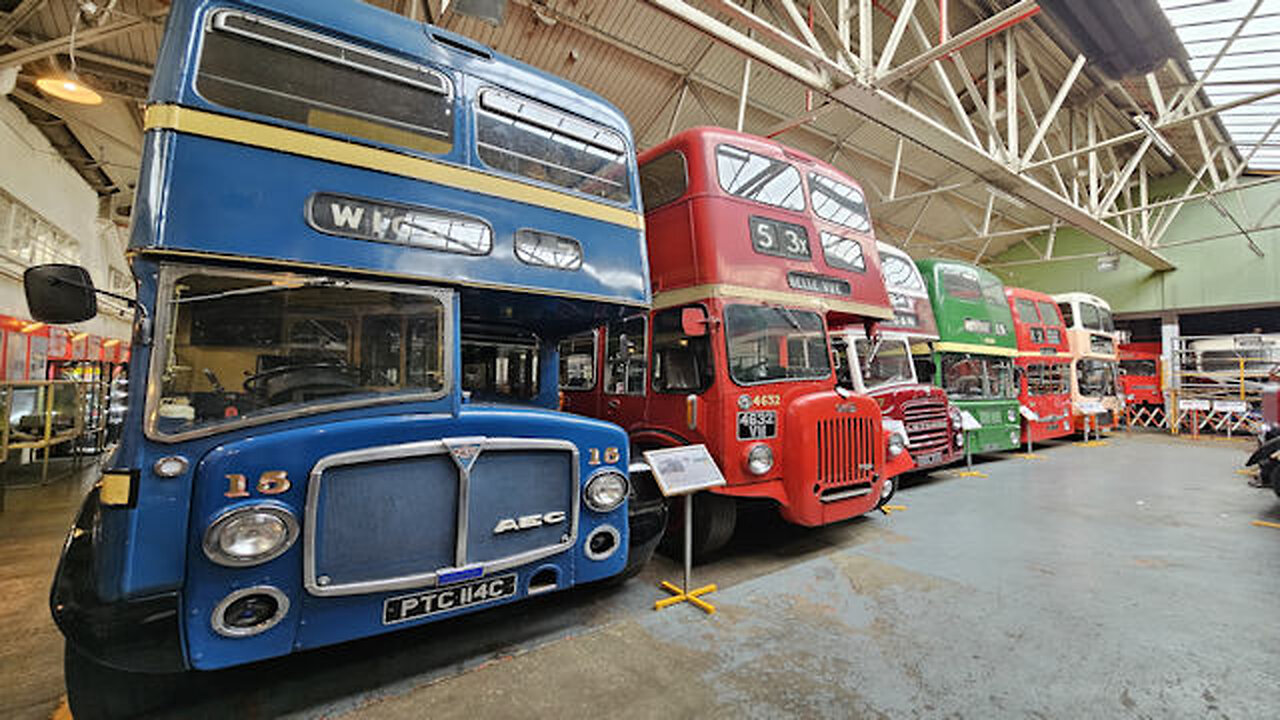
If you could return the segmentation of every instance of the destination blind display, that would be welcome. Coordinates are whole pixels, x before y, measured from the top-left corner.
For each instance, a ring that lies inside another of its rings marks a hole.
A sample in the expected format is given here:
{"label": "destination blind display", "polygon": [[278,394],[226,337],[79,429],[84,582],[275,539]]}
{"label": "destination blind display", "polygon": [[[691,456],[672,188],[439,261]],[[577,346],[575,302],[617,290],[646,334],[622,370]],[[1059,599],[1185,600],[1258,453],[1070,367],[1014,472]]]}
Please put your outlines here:
{"label": "destination blind display", "polygon": [[803,226],[758,216],[750,216],[749,227],[753,248],[759,253],[795,259],[810,259],[811,255],[807,231]]}
{"label": "destination blind display", "polygon": [[373,201],[329,193],[317,193],[310,198],[306,208],[308,221],[316,230],[329,234],[373,241],[394,243],[465,255],[487,255],[492,247],[492,231],[487,224],[477,219],[427,208]]}
{"label": "destination blind display", "polygon": [[787,277],[789,285],[792,289],[823,294],[841,296],[851,294],[851,287],[849,283],[843,280],[822,275],[796,272],[789,272]]}

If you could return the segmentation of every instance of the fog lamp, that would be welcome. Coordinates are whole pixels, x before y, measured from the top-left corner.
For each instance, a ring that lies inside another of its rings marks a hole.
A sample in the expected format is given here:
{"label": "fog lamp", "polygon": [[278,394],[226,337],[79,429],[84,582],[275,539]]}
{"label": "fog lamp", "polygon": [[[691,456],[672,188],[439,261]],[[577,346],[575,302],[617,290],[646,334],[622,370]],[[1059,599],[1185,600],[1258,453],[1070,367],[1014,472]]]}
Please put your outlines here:
{"label": "fog lamp", "polygon": [[287,613],[289,606],[288,598],[279,589],[269,586],[258,586],[235,591],[225,597],[215,608],[211,619],[211,623],[215,631],[224,636],[231,637],[246,637],[262,633],[278,624]]}

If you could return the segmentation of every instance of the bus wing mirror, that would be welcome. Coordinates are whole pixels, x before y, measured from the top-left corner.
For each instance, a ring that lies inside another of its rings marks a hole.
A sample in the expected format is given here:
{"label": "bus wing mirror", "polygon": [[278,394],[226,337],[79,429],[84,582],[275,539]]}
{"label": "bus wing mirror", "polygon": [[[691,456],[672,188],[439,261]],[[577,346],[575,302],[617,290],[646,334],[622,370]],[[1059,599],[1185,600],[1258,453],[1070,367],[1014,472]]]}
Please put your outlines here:
{"label": "bus wing mirror", "polygon": [[707,334],[708,321],[705,310],[700,307],[686,307],[682,309],[681,318],[682,330],[685,335],[691,337],[701,337]]}
{"label": "bus wing mirror", "polygon": [[85,268],[76,265],[62,264],[45,264],[31,267],[25,271],[23,281],[28,307],[34,319],[51,324],[70,324],[88,320],[96,316],[98,310],[95,290],[91,276]]}

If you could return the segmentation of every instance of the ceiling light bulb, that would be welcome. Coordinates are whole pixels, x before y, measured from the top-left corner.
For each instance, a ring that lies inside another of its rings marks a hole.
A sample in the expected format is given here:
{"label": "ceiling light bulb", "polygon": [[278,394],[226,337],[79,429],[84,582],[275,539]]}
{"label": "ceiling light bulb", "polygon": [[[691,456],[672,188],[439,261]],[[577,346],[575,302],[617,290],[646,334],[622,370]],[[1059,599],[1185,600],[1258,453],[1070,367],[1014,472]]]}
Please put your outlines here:
{"label": "ceiling light bulb", "polygon": [[89,105],[97,105],[103,102],[102,96],[79,80],[75,73],[68,73],[64,75],[42,77],[36,80],[36,85],[40,90],[48,95],[70,102]]}

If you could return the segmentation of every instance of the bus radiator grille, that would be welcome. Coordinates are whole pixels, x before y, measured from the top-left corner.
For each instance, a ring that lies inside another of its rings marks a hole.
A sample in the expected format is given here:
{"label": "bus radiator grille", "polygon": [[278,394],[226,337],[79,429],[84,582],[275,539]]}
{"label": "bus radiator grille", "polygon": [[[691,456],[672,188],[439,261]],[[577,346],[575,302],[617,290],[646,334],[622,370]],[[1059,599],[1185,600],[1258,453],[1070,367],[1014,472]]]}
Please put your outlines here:
{"label": "bus radiator grille", "polygon": [[865,484],[869,493],[874,474],[874,442],[875,436],[872,419],[864,417],[839,417],[819,420],[817,431],[818,482],[825,496],[828,489]]}

